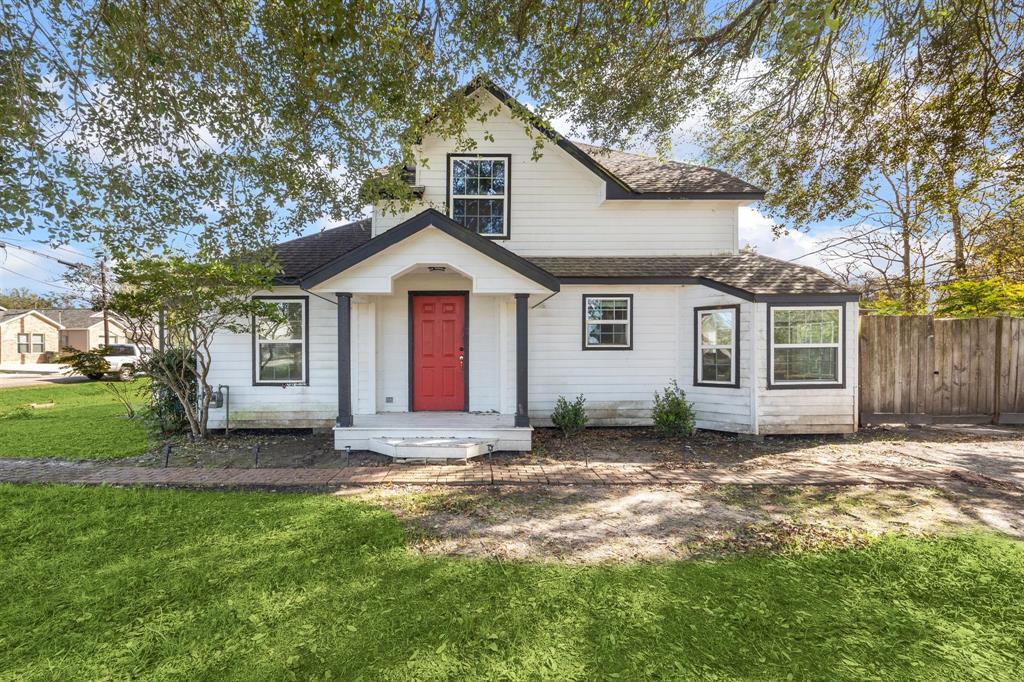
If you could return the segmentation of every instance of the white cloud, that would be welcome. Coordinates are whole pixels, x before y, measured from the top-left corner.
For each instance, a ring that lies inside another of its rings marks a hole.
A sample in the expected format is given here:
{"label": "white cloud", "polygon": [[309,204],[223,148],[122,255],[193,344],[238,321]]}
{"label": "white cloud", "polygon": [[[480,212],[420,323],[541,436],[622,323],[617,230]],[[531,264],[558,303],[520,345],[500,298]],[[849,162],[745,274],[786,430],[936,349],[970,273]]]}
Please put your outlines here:
{"label": "white cloud", "polygon": [[794,260],[798,263],[823,270],[828,271],[821,253],[813,253],[820,249],[824,240],[838,236],[840,232],[835,228],[825,228],[811,232],[789,231],[776,239],[773,230],[775,221],[761,213],[757,208],[748,206],[739,208],[739,240],[741,248],[749,244],[757,249],[757,253],[785,260]]}

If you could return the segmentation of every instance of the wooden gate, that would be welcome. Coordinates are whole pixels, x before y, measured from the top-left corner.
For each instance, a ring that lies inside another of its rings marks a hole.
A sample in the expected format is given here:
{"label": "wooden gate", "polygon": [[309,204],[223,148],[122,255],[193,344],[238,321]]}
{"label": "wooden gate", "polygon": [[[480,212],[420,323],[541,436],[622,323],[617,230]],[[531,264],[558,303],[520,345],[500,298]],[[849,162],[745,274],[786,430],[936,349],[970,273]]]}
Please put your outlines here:
{"label": "wooden gate", "polygon": [[862,316],[860,322],[859,384],[861,424],[893,422],[920,423],[985,423],[1024,424],[1024,318],[935,319],[931,316]]}

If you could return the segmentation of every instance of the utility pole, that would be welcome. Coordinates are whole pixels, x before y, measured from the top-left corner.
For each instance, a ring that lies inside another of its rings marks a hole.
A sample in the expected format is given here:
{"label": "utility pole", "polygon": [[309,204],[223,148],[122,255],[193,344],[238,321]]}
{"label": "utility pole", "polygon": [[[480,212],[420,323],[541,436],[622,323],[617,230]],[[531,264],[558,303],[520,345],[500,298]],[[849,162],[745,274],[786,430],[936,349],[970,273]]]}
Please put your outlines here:
{"label": "utility pole", "polygon": [[109,323],[107,293],[107,277],[105,261],[105,256],[99,260],[101,299],[103,322],[103,333],[104,337],[102,346],[110,346]]}

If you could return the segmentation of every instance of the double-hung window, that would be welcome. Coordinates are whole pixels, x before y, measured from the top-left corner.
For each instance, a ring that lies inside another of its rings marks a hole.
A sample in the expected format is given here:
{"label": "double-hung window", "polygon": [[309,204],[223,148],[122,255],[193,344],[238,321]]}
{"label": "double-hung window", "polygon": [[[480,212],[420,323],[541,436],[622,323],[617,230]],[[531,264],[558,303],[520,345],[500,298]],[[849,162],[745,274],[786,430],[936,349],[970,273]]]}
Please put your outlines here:
{"label": "double-hung window", "polygon": [[501,238],[509,236],[509,156],[475,156],[471,157],[454,155],[449,157],[449,184],[450,218],[485,237]]}
{"label": "double-hung window", "polygon": [[30,335],[26,333],[19,333],[17,336],[17,353],[27,353],[31,352]]}
{"label": "double-hung window", "polygon": [[705,385],[735,387],[739,387],[738,366],[738,337],[739,305],[699,308],[695,310],[696,355],[695,374],[695,385]]}
{"label": "double-hung window", "polygon": [[632,311],[633,297],[627,293],[617,295],[583,295],[583,350],[607,349],[612,350],[628,350],[632,348]]}
{"label": "double-hung window", "polygon": [[769,306],[770,347],[769,352],[769,387],[819,386],[841,385],[843,381],[843,306]]}
{"label": "double-hung window", "polygon": [[32,353],[41,353],[45,352],[45,334],[32,334]]}
{"label": "double-hung window", "polygon": [[253,322],[254,384],[285,384],[306,383],[308,360],[307,299],[261,298],[272,307],[275,314],[257,318]]}

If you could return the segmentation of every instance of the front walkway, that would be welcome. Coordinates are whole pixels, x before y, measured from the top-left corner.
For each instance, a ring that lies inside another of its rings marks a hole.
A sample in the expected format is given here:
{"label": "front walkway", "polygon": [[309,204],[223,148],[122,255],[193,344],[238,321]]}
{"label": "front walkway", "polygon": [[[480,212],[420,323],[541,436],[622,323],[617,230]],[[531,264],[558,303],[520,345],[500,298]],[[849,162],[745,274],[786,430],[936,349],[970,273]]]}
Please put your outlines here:
{"label": "front walkway", "polygon": [[795,467],[748,470],[669,468],[657,465],[596,463],[590,465],[560,464],[503,465],[477,462],[466,465],[424,465],[356,466],[337,468],[236,468],[222,469],[179,467],[159,468],[48,460],[0,459],[0,482],[21,483],[46,483],[138,485],[214,489],[243,489],[326,491],[346,486],[421,485],[472,486],[539,484],[553,486],[590,485],[616,486],[621,485],[672,486],[703,484],[763,486],[772,485],[848,486],[867,485],[913,485],[936,486],[953,479],[1000,487],[1017,487],[1013,482],[979,476],[961,467],[927,466],[866,467],[826,465],[811,462]]}

